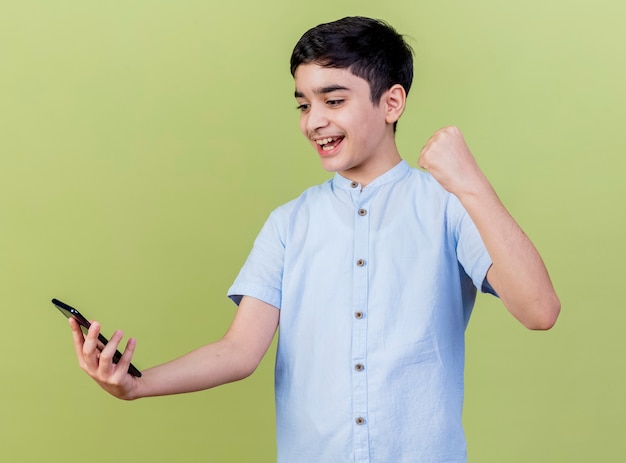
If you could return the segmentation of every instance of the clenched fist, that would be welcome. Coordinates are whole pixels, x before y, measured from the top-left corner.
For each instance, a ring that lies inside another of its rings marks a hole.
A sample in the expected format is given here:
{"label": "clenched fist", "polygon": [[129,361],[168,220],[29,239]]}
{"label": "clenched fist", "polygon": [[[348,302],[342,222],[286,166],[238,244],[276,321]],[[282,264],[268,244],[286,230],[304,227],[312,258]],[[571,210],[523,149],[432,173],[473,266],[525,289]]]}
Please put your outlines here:
{"label": "clenched fist", "polygon": [[429,139],[421,151],[418,161],[418,165],[429,172],[445,189],[459,197],[464,194],[474,192],[490,184],[480,169],[468,147],[460,130],[456,127],[447,127],[439,130]]}

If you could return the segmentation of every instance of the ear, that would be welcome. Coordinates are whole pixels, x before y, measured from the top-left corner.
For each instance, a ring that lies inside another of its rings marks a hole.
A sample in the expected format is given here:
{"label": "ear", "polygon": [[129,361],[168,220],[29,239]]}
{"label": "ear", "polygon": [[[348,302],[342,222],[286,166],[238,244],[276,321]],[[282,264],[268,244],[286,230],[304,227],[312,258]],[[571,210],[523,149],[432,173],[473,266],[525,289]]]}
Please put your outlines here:
{"label": "ear", "polygon": [[382,103],[385,105],[385,118],[387,123],[392,124],[398,121],[404,110],[406,102],[406,93],[402,85],[398,84],[395,84],[384,94]]}

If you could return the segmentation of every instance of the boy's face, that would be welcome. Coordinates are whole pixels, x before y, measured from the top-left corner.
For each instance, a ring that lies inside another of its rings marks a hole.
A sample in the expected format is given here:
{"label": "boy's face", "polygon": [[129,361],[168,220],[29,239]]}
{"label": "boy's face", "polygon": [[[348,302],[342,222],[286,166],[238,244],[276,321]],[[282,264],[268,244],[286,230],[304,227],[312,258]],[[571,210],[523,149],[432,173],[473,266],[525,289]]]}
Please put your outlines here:
{"label": "boy's face", "polygon": [[371,102],[370,87],[367,81],[352,74],[348,69],[328,68],[310,63],[300,65],[295,72],[295,96],[301,112],[300,121],[300,129],[319,155],[324,169],[334,172],[339,172],[348,178],[364,183],[373,179],[387,170],[389,157],[396,153],[392,124],[387,119],[384,94],[378,107]]}

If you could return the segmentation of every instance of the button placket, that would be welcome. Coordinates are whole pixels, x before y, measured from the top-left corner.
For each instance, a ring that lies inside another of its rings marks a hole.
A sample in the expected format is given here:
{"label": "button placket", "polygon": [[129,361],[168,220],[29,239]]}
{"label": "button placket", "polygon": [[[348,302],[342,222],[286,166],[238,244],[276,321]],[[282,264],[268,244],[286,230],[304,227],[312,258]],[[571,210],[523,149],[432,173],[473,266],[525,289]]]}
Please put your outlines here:
{"label": "button placket", "polygon": [[353,272],[352,343],[352,395],[354,440],[356,461],[369,461],[369,432],[367,424],[368,407],[367,392],[367,320],[365,316],[368,308],[369,261],[368,263],[370,245],[369,240],[369,224],[370,220],[369,201],[370,196],[366,189],[360,191],[358,196],[354,195],[354,268]]}

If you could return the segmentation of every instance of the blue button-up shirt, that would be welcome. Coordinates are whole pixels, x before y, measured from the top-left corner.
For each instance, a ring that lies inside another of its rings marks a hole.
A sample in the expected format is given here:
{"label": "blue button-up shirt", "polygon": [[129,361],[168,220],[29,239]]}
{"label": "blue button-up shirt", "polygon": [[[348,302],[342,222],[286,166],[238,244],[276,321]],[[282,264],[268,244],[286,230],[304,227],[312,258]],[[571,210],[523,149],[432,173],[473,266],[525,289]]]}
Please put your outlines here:
{"label": "blue button-up shirt", "polygon": [[264,301],[280,309],[279,337],[275,373],[278,455],[279,463],[378,462],[382,463],[421,462],[466,462],[465,440],[461,422],[463,396],[464,332],[475,300],[476,288],[491,291],[484,277],[492,262],[470,217],[455,196],[445,191],[432,177],[402,162],[365,187],[336,174],[330,181],[305,191],[300,197],[276,209],[267,220],[228,295],[238,304],[244,294]]}

